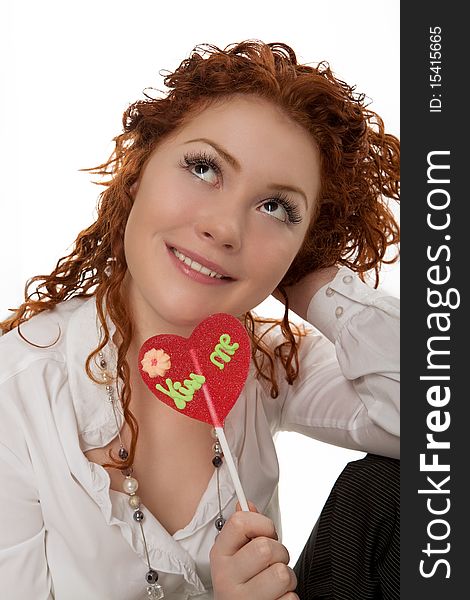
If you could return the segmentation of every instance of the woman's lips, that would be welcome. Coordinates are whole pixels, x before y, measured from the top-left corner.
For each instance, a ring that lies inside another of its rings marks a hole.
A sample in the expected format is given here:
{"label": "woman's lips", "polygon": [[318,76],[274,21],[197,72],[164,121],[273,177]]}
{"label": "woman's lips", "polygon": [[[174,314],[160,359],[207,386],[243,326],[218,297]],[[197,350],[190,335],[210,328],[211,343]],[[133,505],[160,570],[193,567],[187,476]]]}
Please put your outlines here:
{"label": "woman's lips", "polygon": [[[177,269],[195,281],[209,285],[225,285],[234,281],[234,279],[225,274],[223,270],[214,263],[211,263],[194,254],[171,246],[167,246],[168,252],[171,260]],[[212,277],[203,273],[196,271],[184,262],[179,259],[174,253],[174,250],[177,250],[185,256],[197,262],[201,265],[223,276],[223,278]]]}

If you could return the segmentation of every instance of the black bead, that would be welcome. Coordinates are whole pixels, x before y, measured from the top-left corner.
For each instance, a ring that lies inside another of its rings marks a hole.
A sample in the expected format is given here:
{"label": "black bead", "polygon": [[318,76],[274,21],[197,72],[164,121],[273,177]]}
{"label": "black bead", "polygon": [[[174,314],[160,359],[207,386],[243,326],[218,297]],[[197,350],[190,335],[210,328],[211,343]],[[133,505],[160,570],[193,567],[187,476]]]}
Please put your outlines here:
{"label": "black bead", "polygon": [[215,456],[212,460],[212,465],[213,463],[214,467],[218,468],[223,464],[223,460],[222,457],[219,456]]}
{"label": "black bead", "polygon": [[220,531],[221,531],[226,521],[225,520],[223,517],[218,517],[215,522],[214,524],[217,530]]}
{"label": "black bead", "polygon": [[144,513],[139,509],[135,511],[134,510],[133,517],[135,521],[140,522],[144,520]]}
{"label": "black bead", "polygon": [[124,461],[125,460],[127,459],[129,455],[127,450],[123,447],[122,446],[119,450],[119,458]]}
{"label": "black bead", "polygon": [[156,583],[158,580],[158,576],[159,578],[157,571],[150,569],[146,574],[146,579],[147,583],[152,584]]}

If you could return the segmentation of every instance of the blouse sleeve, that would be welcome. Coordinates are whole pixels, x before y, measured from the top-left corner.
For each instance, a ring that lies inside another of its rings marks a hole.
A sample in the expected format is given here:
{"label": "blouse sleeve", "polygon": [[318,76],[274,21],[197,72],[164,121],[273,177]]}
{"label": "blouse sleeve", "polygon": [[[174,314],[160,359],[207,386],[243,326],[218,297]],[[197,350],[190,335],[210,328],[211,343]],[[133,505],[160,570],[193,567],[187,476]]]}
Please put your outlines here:
{"label": "blouse sleeve", "polygon": [[296,431],[325,442],[351,449],[399,458],[399,301],[382,290],[375,290],[363,283],[355,273],[343,266],[332,282],[317,292],[308,306],[308,320],[318,331],[303,338],[300,347],[300,375],[291,387],[284,382],[284,395],[280,423],[280,430]]}
{"label": "blouse sleeve", "polygon": [[[0,577],[2,598],[33,598],[39,600],[52,600],[51,583],[47,565],[45,550],[45,531],[41,509],[33,481],[32,469],[5,443],[5,432],[0,426],[0,471],[2,475],[3,484],[0,488]],[[20,436],[20,430],[16,430],[11,433]]]}

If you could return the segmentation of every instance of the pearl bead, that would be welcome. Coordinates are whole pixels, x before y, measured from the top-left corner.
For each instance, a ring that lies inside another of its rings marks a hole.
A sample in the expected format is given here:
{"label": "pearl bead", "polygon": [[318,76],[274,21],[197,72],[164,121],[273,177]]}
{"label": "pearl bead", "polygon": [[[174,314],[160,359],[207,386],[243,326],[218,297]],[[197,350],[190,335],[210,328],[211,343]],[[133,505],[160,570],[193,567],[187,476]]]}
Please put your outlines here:
{"label": "pearl bead", "polygon": [[220,531],[221,531],[225,523],[225,519],[222,517],[218,517],[220,518],[217,518],[214,524],[217,530]]}
{"label": "pearl bead", "polygon": [[122,460],[126,460],[128,457],[128,452],[126,448],[121,447],[119,450],[119,458]]}
{"label": "pearl bead", "polygon": [[137,490],[139,485],[137,480],[135,478],[131,477],[126,477],[123,482],[123,486],[122,486],[125,493],[130,494],[134,494]]}
{"label": "pearl bead", "polygon": [[140,507],[141,501],[140,497],[137,495],[133,495],[129,497],[129,504],[133,509],[137,509]]}
{"label": "pearl bead", "polygon": [[212,428],[211,431],[212,438],[215,440],[218,440],[218,437],[217,432],[215,428]]}

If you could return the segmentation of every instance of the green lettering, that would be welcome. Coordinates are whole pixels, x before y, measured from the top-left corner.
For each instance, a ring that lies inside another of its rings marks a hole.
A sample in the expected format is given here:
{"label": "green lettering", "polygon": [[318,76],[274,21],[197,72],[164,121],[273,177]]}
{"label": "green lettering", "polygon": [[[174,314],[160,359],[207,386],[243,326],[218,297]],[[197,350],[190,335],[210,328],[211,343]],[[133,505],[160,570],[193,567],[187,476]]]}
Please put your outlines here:
{"label": "green lettering", "polygon": [[168,389],[164,388],[161,384],[156,384],[155,388],[168,396],[174,401],[176,407],[181,410],[185,409],[187,402],[192,400],[195,392],[200,389],[205,381],[205,376],[192,373],[189,375],[190,379],[184,379],[184,386],[180,381],[173,382],[169,377],[165,381]]}
{"label": "green lettering", "polygon": [[196,383],[201,384],[195,389],[200,389],[201,386],[202,388],[202,385],[206,380],[205,376],[198,374],[191,373],[190,376],[190,378],[194,380]]}
{"label": "green lettering", "polygon": [[214,352],[211,353],[210,357],[210,361],[221,370],[223,369],[226,363],[230,362],[231,358],[236,351],[239,347],[239,344],[235,342],[236,343],[231,344],[231,339],[229,334],[222,334],[219,339],[219,343],[215,347]]}
{"label": "green lettering", "polygon": [[220,337],[219,341],[220,343],[229,354],[233,355],[238,348],[239,348],[239,344],[236,342],[230,345],[231,339],[229,334],[222,334]]}
{"label": "green lettering", "polygon": [[165,381],[169,389],[165,389],[161,384],[156,384],[156,389],[174,399],[178,398],[178,399],[182,400],[186,399],[180,394],[179,394],[177,390],[182,385],[178,382],[176,382],[176,388],[171,379],[167,378]]}

